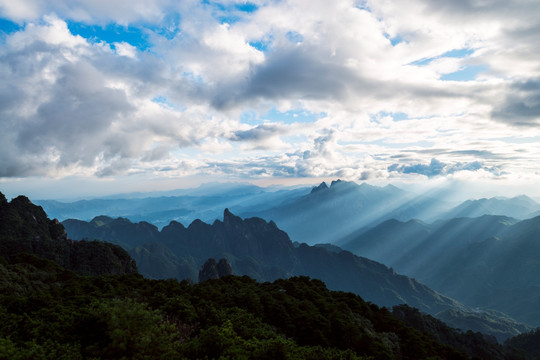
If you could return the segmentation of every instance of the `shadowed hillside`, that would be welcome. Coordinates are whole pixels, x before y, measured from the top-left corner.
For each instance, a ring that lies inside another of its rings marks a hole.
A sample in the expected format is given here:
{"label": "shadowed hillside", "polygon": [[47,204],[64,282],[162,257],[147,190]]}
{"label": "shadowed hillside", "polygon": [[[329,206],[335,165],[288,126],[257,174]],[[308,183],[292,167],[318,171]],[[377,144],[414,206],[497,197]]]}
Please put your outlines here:
{"label": "shadowed hillside", "polygon": [[66,268],[85,275],[136,273],[137,269],[134,261],[121,247],[108,243],[93,241],[75,241],[68,239],[63,226],[56,220],[49,220],[41,207],[34,205],[25,196],[20,196],[8,202],[4,195],[0,193],[0,255],[9,258],[21,253],[31,254],[51,260]]}
{"label": "shadowed hillside", "polygon": [[[315,247],[304,244],[295,247],[286,233],[280,230],[274,222],[257,218],[241,219],[225,209],[223,221],[216,220],[212,225],[196,220],[186,228],[180,223],[172,222],[160,231],[150,224],[140,223],[134,224],[124,219],[106,219],[100,216],[89,223],[77,220],[67,220],[63,223],[71,237],[76,239],[95,238],[120,244],[125,247],[137,262],[142,274],[156,278],[171,278],[197,280],[199,269],[208,258],[227,258],[235,274],[249,276],[261,281],[272,281],[276,279],[299,275],[305,275],[323,280],[331,289],[351,291],[382,306],[389,306],[405,303],[431,313],[453,308],[461,308],[460,304],[431,290],[427,287],[410,278],[398,274],[380,263],[354,255],[347,251],[333,252],[321,247]],[[147,237],[148,243],[142,244],[143,234]]]}
{"label": "shadowed hillside", "polygon": [[538,305],[540,301],[540,217],[520,221],[503,216],[485,215],[477,218],[458,218],[427,224],[414,221],[405,222],[389,221],[370,229],[351,234],[339,242],[342,247],[362,256],[369,257],[393,267],[403,273],[418,279],[440,292],[457,299],[472,307],[489,308],[501,311],[520,321],[535,326],[540,325],[540,311]]}

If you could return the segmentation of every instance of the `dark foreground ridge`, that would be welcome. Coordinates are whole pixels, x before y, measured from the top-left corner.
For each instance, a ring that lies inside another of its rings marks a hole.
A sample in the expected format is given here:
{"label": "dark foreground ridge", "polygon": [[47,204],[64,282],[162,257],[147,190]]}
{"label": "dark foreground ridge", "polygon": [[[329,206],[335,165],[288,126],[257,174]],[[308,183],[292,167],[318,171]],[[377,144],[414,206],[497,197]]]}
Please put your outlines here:
{"label": "dark foreground ridge", "polygon": [[137,272],[136,264],[126,251],[119,246],[108,243],[96,241],[75,241],[68,239],[64,227],[56,220],[49,220],[42,208],[31,203],[27,197],[20,196],[8,202],[4,195],[0,192],[0,254],[6,258],[10,258],[20,253],[31,254],[51,260],[67,269],[72,270],[84,275],[116,274],[133,273]]}
{"label": "dark foreground ridge", "polygon": [[[51,261],[28,255],[0,263],[0,271],[3,275],[0,287],[0,358],[13,359],[174,359],[372,359],[471,359],[466,352],[436,340],[432,334],[416,330],[392,315],[388,310],[366,302],[351,293],[329,291],[321,281],[298,277],[267,283],[259,283],[247,277],[228,276],[195,284],[173,280],[147,280],[138,275],[83,277],[65,270]],[[461,335],[476,347],[468,349],[471,355],[484,352],[498,357],[479,357],[488,360],[526,358],[507,356],[503,346],[486,342],[481,335]]]}

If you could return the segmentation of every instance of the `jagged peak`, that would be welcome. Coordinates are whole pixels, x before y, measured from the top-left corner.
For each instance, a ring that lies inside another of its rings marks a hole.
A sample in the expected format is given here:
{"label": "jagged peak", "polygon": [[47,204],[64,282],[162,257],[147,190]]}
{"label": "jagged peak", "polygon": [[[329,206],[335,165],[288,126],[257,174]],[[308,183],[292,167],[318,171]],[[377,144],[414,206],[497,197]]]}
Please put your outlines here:
{"label": "jagged peak", "polygon": [[318,186],[313,188],[311,191],[312,194],[320,191],[328,189],[328,185],[324,181]]}
{"label": "jagged peak", "polygon": [[362,187],[355,182],[353,181],[347,181],[339,179],[332,181],[330,186],[329,189],[336,192],[347,191],[352,191],[361,189]]}
{"label": "jagged peak", "polygon": [[230,264],[226,258],[221,258],[217,264],[217,268],[218,274],[220,278],[222,277],[229,276],[233,274],[232,268]]}
{"label": "jagged peak", "polygon": [[199,272],[199,282],[201,282],[212,279],[217,279],[223,277],[232,275],[232,268],[227,259],[225,258],[220,259],[217,264],[214,258],[209,258],[202,266]]}
{"label": "jagged peak", "polygon": [[[355,187],[360,187],[361,185],[359,185],[355,182],[353,181],[349,181],[338,179],[331,182],[330,188]],[[362,186],[364,184],[366,183],[362,183]]]}
{"label": "jagged peak", "polygon": [[232,213],[227,207],[224,211],[223,220],[224,223],[228,223],[241,221],[243,220],[239,217],[233,214]]}

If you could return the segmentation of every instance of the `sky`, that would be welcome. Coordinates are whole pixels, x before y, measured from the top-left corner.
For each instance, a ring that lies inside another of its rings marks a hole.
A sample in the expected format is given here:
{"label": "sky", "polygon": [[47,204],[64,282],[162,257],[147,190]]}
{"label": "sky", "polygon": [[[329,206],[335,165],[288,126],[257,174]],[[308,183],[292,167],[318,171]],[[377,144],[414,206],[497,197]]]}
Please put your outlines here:
{"label": "sky", "polygon": [[511,1],[469,0],[450,1],[422,0],[333,1],[319,0],[239,1],[105,0],[0,0],[0,190],[8,196],[30,194],[37,199],[131,191],[151,191],[187,187],[209,181],[239,181],[265,185],[311,184],[337,178],[359,182],[420,184],[458,181],[481,184],[539,196],[540,161],[540,2],[536,0]]}

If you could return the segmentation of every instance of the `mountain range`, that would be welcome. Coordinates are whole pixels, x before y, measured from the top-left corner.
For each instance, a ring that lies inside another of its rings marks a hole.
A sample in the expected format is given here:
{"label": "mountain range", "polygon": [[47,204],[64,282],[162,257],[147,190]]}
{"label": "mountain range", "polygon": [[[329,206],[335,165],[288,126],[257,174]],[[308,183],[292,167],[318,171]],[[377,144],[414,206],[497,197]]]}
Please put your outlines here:
{"label": "mountain range", "polygon": [[472,217],[484,215],[503,215],[519,219],[525,219],[540,211],[540,205],[526,196],[472,200],[457,204],[449,202],[438,193],[434,195],[412,193],[391,185],[381,187],[338,180],[334,180],[328,185],[324,182],[317,187],[279,188],[265,188],[247,184],[226,183],[222,184],[204,184],[197,188],[160,192],[125,194],[116,196],[71,202],[62,202],[51,200],[35,200],[50,216],[63,220],[70,218],[89,221],[98,215],[126,218],[133,222],[145,221],[162,228],[173,220],[188,224],[197,219],[211,223],[220,217],[225,207],[245,218],[260,217],[268,221],[272,220],[282,229],[287,232],[293,241],[304,242],[311,245],[319,243],[332,243],[354,232],[367,227],[372,227],[386,220],[393,219],[404,221],[415,219],[428,222],[456,217]]}
{"label": "mountain range", "polygon": [[[148,221],[133,222],[133,218],[95,217],[91,223],[113,224],[117,235],[125,234],[112,240],[129,250],[145,274],[154,278],[197,278],[198,269],[206,259],[174,247],[178,244],[163,241],[163,231],[175,234],[176,229],[215,226],[219,206],[231,203],[244,218],[257,215],[291,234],[298,250],[302,243],[314,244],[321,241],[328,245],[316,246],[334,254],[341,254],[341,249],[336,244],[361,256],[383,263],[426,284],[440,293],[454,298],[476,311],[477,316],[489,318],[502,312],[536,327],[540,320],[536,306],[540,296],[536,279],[534,230],[511,237],[505,229],[516,225],[525,217],[535,213],[538,204],[526,196],[469,200],[456,206],[429,196],[417,196],[390,185],[380,187],[337,180],[328,185],[325,183],[310,189],[288,189],[275,191],[240,184],[211,191],[211,186],[197,190],[152,194],[162,198],[144,197],[145,194],[134,194],[126,198],[123,206],[127,214],[137,212],[140,220],[146,213],[156,217]],[[238,273],[245,273],[260,280],[296,275],[290,268],[267,263],[251,256],[231,260]],[[186,228],[179,221],[165,224],[168,215],[183,211],[190,214],[182,219],[191,218],[203,213],[205,222],[198,220]],[[109,225],[93,229],[88,238],[110,238]],[[115,199],[97,199],[92,201],[95,206],[86,215],[100,209],[99,201],[109,201],[110,215],[116,212],[113,207]],[[459,311],[449,312],[456,325],[465,318]],[[159,210],[164,199],[170,202],[170,210]],[[519,238],[517,247],[510,246],[509,238]],[[211,256],[218,257],[226,251],[215,251]],[[468,218],[485,212],[490,215]],[[190,204],[196,204],[195,210],[189,210]],[[77,208],[77,204],[60,204]],[[510,258],[506,253],[517,254]]]}
{"label": "mountain range", "polygon": [[476,308],[491,308],[509,314],[514,318],[534,326],[540,325],[540,243],[540,217],[520,221],[504,216],[485,215],[475,218],[455,218],[428,224],[418,221],[401,222],[396,220],[389,220],[369,229],[358,231],[338,241],[339,245],[359,255],[368,257],[384,263],[427,284],[434,289]]}
{"label": "mountain range", "polygon": [[[266,359],[270,358],[325,359],[426,359],[436,356],[463,360],[479,355],[484,359],[528,360],[526,356],[513,356],[514,349],[489,342],[482,334],[461,334],[452,328],[442,328],[435,333],[418,330],[393,316],[388,310],[369,303],[350,293],[329,291],[321,281],[302,277],[278,280],[273,283],[258,283],[248,277],[232,277],[230,265],[223,258],[217,265],[212,258],[207,261],[199,276],[214,278],[195,285],[185,281],[145,279],[137,273],[133,260],[120,247],[107,243],[69,240],[58,221],[48,219],[42,209],[21,195],[9,202],[0,193],[0,350],[0,359],[120,359],[221,358]],[[526,348],[531,340],[520,338],[521,349]],[[129,266],[123,271],[117,267],[119,260]],[[444,332],[456,335],[436,340]],[[211,275],[212,266],[217,274]]]}
{"label": "mountain range", "polygon": [[293,240],[310,244],[323,243],[332,243],[343,236],[363,227],[373,225],[390,218],[404,219],[419,218],[429,220],[448,209],[449,205],[436,199],[424,196],[416,196],[392,185],[381,187],[374,186],[363,183],[359,185],[353,182],[334,180],[329,186],[324,182],[307,194],[281,205],[254,213],[255,216],[273,220],[290,235]]}
{"label": "mountain range", "polygon": [[351,291],[381,306],[389,307],[404,303],[434,315],[442,314],[466,329],[482,330],[486,333],[494,335],[500,341],[531,329],[511,319],[506,315],[493,312],[480,315],[471,309],[434,291],[415,280],[399,274],[380,263],[354,255],[335,246],[310,246],[304,243],[293,243],[285,232],[279,229],[274,222],[256,218],[241,219],[225,209],[222,221],[217,220],[211,225],[198,220],[185,227],[180,223],[174,221],[160,231],[154,225],[147,223],[134,223],[122,218],[97,217],[90,222],[70,219],[63,222],[69,236],[75,239],[91,239],[96,238],[119,244],[125,248],[136,261],[142,274],[149,278],[162,279],[171,278],[197,280],[200,268],[208,258],[227,258],[235,275],[247,275],[260,281],[272,281],[278,278],[305,275],[322,280],[333,290]]}
{"label": "mountain range", "polygon": [[435,292],[414,280],[397,274],[392,270],[381,264],[368,259],[356,256],[347,251],[333,252],[323,248],[301,244],[295,247],[286,233],[278,228],[274,222],[256,218],[241,219],[226,209],[223,215],[223,221],[216,220],[212,225],[196,220],[186,227],[177,222],[172,222],[160,231],[153,225],[146,223],[132,223],[124,218],[112,219],[101,216],[89,222],[77,220],[67,220],[62,223],[72,239],[98,239],[118,244],[126,248],[137,263],[142,274],[151,278],[163,278],[172,277],[196,281],[199,269],[208,258],[227,258],[232,267],[234,275],[247,275],[260,281],[272,281],[276,279],[300,275],[305,275],[323,280],[331,289],[354,292],[382,306],[389,306],[405,303],[431,313],[436,313],[445,309],[460,307],[458,303]]}
{"label": "mountain range", "polygon": [[40,206],[52,217],[62,221],[71,218],[89,221],[98,215],[127,218],[134,222],[145,221],[153,224],[161,228],[173,220],[185,223],[190,223],[196,219],[211,222],[220,217],[225,207],[238,212],[253,212],[270,204],[280,204],[310,191],[306,188],[263,188],[248,184],[223,183],[225,184],[204,184],[197,188],[177,190],[165,192],[137,193],[123,194],[115,196],[68,202],[63,202],[55,200],[34,200],[34,203]]}
{"label": "mountain range", "polygon": [[503,215],[513,217],[519,219],[525,219],[534,217],[540,214],[540,205],[526,195],[522,195],[511,198],[501,197],[484,198],[475,200],[468,200],[459,205],[447,212],[444,216],[445,218],[468,217],[478,217],[484,215]]}

